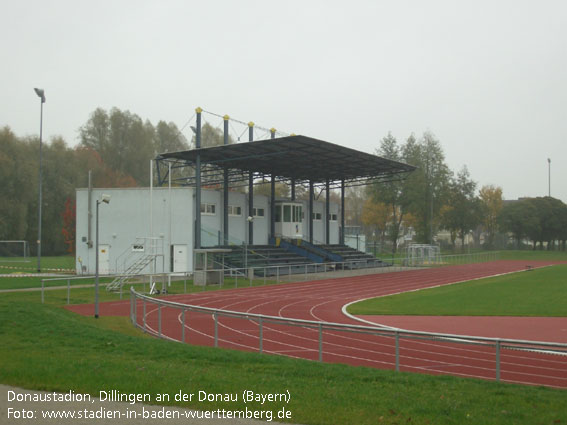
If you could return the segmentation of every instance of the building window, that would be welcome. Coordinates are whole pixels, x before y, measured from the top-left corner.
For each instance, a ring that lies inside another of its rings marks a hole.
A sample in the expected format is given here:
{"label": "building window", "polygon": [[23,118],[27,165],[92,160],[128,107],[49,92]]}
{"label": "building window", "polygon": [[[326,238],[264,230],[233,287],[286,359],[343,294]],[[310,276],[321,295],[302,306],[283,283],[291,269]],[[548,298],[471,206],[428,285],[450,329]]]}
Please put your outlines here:
{"label": "building window", "polygon": [[216,213],[216,205],[214,204],[209,204],[205,203],[204,205],[202,202],[201,206],[200,211],[201,209],[201,214],[206,215],[215,215]]}
{"label": "building window", "polygon": [[239,206],[228,205],[228,215],[231,216],[242,216],[242,208]]}
{"label": "building window", "polygon": [[263,208],[253,208],[253,216],[256,217],[264,217],[265,215],[265,209]]}
{"label": "building window", "polygon": [[280,205],[276,205],[275,210],[275,222],[277,222],[278,223],[282,221],[282,206]]}
{"label": "building window", "polygon": [[286,222],[291,222],[292,216],[292,210],[291,205],[283,205],[283,221]]}
{"label": "building window", "polygon": [[330,217],[330,221],[337,221],[337,214],[330,214],[329,217]]}
{"label": "building window", "polygon": [[320,221],[322,216],[321,213],[312,213],[312,216],[313,220]]}
{"label": "building window", "polygon": [[296,205],[294,206],[293,207],[293,216],[292,221],[295,222],[301,222],[302,220],[302,206],[298,206]]}

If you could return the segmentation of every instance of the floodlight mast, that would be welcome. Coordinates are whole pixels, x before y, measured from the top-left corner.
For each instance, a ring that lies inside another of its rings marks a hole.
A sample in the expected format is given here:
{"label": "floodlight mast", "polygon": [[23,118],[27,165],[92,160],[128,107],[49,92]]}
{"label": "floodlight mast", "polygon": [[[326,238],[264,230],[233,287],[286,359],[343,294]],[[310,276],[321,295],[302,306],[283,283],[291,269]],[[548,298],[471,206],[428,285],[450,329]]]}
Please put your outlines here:
{"label": "floodlight mast", "polygon": [[34,89],[35,93],[41,98],[41,103],[45,103],[46,99],[45,98],[45,93],[43,89],[35,88]]}
{"label": "floodlight mast", "polygon": [[548,197],[551,197],[550,191],[551,183],[550,184],[551,180],[550,169],[551,159],[549,158],[547,159],[548,163]]}
{"label": "floodlight mast", "polygon": [[34,88],[34,90],[37,95],[41,99],[40,108],[40,126],[39,149],[39,173],[38,202],[38,227],[37,250],[37,272],[40,273],[41,271],[41,249],[42,227],[42,132],[43,110],[43,105],[46,101],[44,89]]}

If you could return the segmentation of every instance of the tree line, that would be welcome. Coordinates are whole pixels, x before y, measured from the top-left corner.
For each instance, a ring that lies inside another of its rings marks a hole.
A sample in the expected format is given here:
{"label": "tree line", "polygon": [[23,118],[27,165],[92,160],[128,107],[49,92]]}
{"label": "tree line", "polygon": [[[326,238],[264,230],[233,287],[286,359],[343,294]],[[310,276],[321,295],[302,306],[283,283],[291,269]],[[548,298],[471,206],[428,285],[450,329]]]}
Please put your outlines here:
{"label": "tree line", "polygon": [[[160,121],[154,126],[149,120],[144,121],[137,115],[115,108],[108,111],[98,108],[91,115],[88,120],[79,130],[79,144],[72,148],[59,136],[43,142],[42,181],[42,255],[58,255],[74,251],[75,227],[74,208],[76,187],[88,187],[88,171],[92,170],[92,183],[94,187],[122,187],[145,186],[149,184],[149,160],[162,152],[189,149],[189,143],[173,122]],[[38,136],[19,137],[8,127],[0,128],[0,230],[0,240],[19,240],[36,241],[38,232],[39,142]],[[33,255],[36,243],[29,243]]]}
{"label": "tree line", "polygon": [[471,177],[466,167],[455,173],[447,166],[441,145],[432,133],[427,132],[418,140],[412,133],[404,143],[400,143],[390,133],[382,139],[375,154],[394,160],[408,163],[418,168],[405,179],[366,186],[365,198],[359,219],[366,228],[367,234],[371,232],[374,237],[378,236],[382,242],[387,241],[395,253],[401,237],[413,231],[412,242],[437,244],[436,236],[442,231],[448,233],[450,246],[456,250],[458,243],[463,250],[466,238],[471,238],[475,246],[490,249],[508,247],[508,234],[513,235],[516,247],[521,248],[524,241],[530,241],[533,248],[557,248],[565,250],[567,226],[567,206],[562,201],[549,197],[532,198],[515,201],[503,201],[501,188],[493,185],[485,185],[477,191],[477,184]]}
{"label": "tree line", "polygon": [[[401,144],[390,133],[381,140],[375,154],[394,160],[408,163],[418,168],[406,178],[368,186],[364,189],[351,188],[346,192],[347,203],[350,207],[347,224],[363,224],[368,234],[389,242],[395,252],[399,240],[411,230],[414,242],[436,243],[436,235],[443,230],[449,233],[451,246],[463,245],[466,237],[472,237],[478,246],[483,236],[485,247],[492,248],[508,239],[506,233],[512,234],[518,247],[525,240],[531,241],[532,247],[555,246],[554,241],[565,250],[567,208],[563,202],[552,198],[536,198],[507,203],[502,200],[502,188],[487,185],[478,190],[466,167],[454,174],[447,166],[441,144],[432,133],[426,132],[418,139],[412,134]],[[92,171],[93,187],[129,187],[149,185],[149,160],[161,153],[190,149],[195,143],[194,135],[189,141],[173,122],[160,121],[155,125],[133,113],[115,108],[108,110],[97,108],[78,130],[79,143],[72,148],[59,136],[43,142],[43,181],[42,254],[57,255],[74,251],[75,237],[75,188],[87,186],[88,170]],[[37,236],[39,138],[35,136],[18,137],[8,126],[0,130],[0,240],[35,240]],[[223,144],[222,130],[205,123],[202,129],[202,147]],[[289,186],[277,184],[277,196],[289,196]],[[269,194],[269,183],[258,185],[256,193]],[[307,196],[305,188],[296,186],[297,200]],[[33,253],[36,244],[30,243]]]}
{"label": "tree line", "polygon": [[[161,120],[155,125],[133,113],[115,107],[107,111],[99,107],[90,114],[87,121],[78,129],[79,143],[71,148],[61,136],[43,142],[42,200],[42,255],[58,255],[74,252],[75,234],[75,188],[88,186],[88,171],[91,171],[93,187],[125,187],[148,186],[150,161],[160,153],[186,150],[195,145],[195,134],[189,141],[174,123]],[[18,137],[9,127],[0,128],[0,193],[0,240],[25,240],[29,242],[37,240],[38,224],[39,139],[35,136]],[[224,144],[222,130],[205,122],[202,128],[202,147]],[[35,256],[36,243],[30,243],[31,252]],[[234,139],[229,136],[229,143],[234,143]]]}
{"label": "tree line", "polygon": [[564,251],[566,249],[567,231],[567,208],[563,202],[551,197],[536,197],[523,199],[505,206],[498,218],[501,228],[513,235],[517,247],[521,247],[523,239],[531,241],[534,250],[539,246],[540,250],[544,248],[544,241],[549,249],[553,249],[556,247]]}

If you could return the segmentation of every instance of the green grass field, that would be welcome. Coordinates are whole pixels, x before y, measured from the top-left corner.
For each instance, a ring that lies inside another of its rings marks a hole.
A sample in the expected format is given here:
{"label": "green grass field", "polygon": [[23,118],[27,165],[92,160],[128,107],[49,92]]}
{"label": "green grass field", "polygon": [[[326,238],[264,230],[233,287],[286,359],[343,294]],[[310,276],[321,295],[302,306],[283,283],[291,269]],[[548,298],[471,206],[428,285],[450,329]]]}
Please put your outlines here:
{"label": "green grass field", "polygon": [[[186,345],[153,338],[138,331],[123,317],[105,317],[98,319],[76,315],[61,308],[66,302],[66,290],[46,291],[46,303],[41,305],[39,292],[0,293],[0,338],[2,345],[0,360],[0,383],[33,389],[86,392],[96,395],[102,389],[114,389],[130,393],[168,393],[205,391],[226,393],[251,389],[258,392],[281,392],[289,389],[291,396],[292,423],[328,425],[335,424],[463,424],[550,424],[567,422],[566,391],[546,388],[514,385],[445,376],[430,376],[332,364],[323,364],[283,357]],[[71,303],[93,302],[93,288],[72,288]],[[221,408],[245,408],[242,403],[203,403],[183,404],[183,406],[204,409]],[[101,290],[101,300],[117,299],[118,295]],[[184,291],[183,282],[176,282],[171,292]],[[282,405],[270,404],[274,410]],[[540,272],[535,271],[524,274],[535,275]],[[204,289],[190,285],[195,291]],[[258,404],[248,408],[261,408]]]}
{"label": "green grass field", "polygon": [[558,265],[525,272],[510,274],[497,277],[450,285],[413,292],[366,300],[348,307],[349,313],[359,315],[430,315],[485,316],[567,316],[567,265]]}
{"label": "green grass field", "polygon": [[[239,392],[246,388],[259,392],[280,392],[289,390],[292,395],[292,422],[307,424],[373,424],[377,423],[454,424],[468,422],[478,424],[552,423],[567,420],[567,405],[565,401],[565,391],[449,377],[437,377],[339,365],[323,364],[288,358],[178,344],[149,337],[132,328],[126,318],[105,318],[101,320],[76,315],[53,305],[42,305],[21,300],[21,294],[4,294],[0,301],[0,337],[3,343],[0,365],[0,379],[1,383],[34,389],[85,392],[97,395],[100,389],[116,389],[123,392],[174,394],[179,391]],[[241,403],[193,403],[188,406],[204,409],[246,407]],[[281,405],[271,404],[271,408],[275,409]],[[258,404],[248,408],[261,408]]]}
{"label": "green grass field", "polygon": [[[29,257],[27,261],[23,261],[23,258],[18,258],[0,257],[0,273],[9,272],[11,267],[14,272],[16,270],[28,273],[33,273],[37,272],[37,257]],[[58,269],[58,268],[75,270],[75,257],[70,255],[68,256],[55,256],[57,257],[49,256],[41,257],[41,265],[42,271],[50,271],[47,269]]]}
{"label": "green grass field", "polygon": [[508,251],[500,251],[500,259],[507,260],[537,260],[560,261],[567,261],[567,251],[542,251],[520,250],[522,251],[514,250]]}

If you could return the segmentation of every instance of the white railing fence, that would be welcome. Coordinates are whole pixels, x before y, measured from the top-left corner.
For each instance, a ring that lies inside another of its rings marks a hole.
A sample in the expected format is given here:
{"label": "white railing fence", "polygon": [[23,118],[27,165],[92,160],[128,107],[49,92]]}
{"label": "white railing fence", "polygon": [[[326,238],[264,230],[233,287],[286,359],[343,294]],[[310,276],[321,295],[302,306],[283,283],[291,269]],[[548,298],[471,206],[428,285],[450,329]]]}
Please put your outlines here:
{"label": "white railing fence", "polygon": [[[479,348],[483,359],[462,357],[458,359],[434,360],[436,364],[447,363],[448,372],[455,361],[460,362],[459,366],[479,374],[474,376],[500,381],[503,372],[512,375],[518,366],[510,356],[502,360],[503,355],[519,351],[534,355],[567,355],[567,344],[422,332],[379,327],[294,319],[218,309],[180,303],[151,297],[140,293],[130,288],[130,319],[134,326],[157,337],[184,343],[242,349],[261,353],[286,354],[281,345],[289,345],[295,356],[323,362],[327,361],[348,363],[353,354],[345,353],[351,343],[354,351],[365,352],[369,363],[380,363],[382,368],[412,371],[426,368],[414,366],[418,363],[431,361],[431,351],[411,347],[410,343],[421,342],[432,344],[451,348],[465,346]],[[559,371],[564,366],[564,362],[556,365]],[[243,320],[248,323],[242,324],[235,323]],[[439,372],[444,373],[441,366]]]}
{"label": "white railing fence", "polygon": [[[450,265],[463,265],[497,260],[499,256],[498,252],[482,252],[484,253],[441,256],[440,263],[433,264],[407,265],[405,261],[396,261],[393,266],[387,265],[379,267],[367,267],[367,260],[353,260],[342,262],[336,262],[287,264],[258,267],[231,268],[223,267],[220,263],[217,269],[207,270],[211,272],[222,272],[224,276],[232,279],[234,283],[230,287],[238,287],[258,285],[265,285],[271,283],[294,282],[372,274],[399,272],[414,268],[438,267]],[[184,280],[183,292],[187,293],[188,282],[192,285],[193,272],[185,273],[159,273],[128,275],[123,274],[107,275],[101,276],[101,279],[113,279],[125,277],[144,286],[143,292],[147,292],[152,283],[156,282],[161,283],[161,290],[168,288],[172,281]],[[71,289],[77,286],[77,281],[82,280],[94,284],[94,276],[70,276],[41,279],[41,298],[43,303],[49,285],[59,281],[67,288],[67,305],[71,299]],[[223,288],[223,283],[219,285],[208,285],[214,288]],[[119,288],[120,300],[123,295],[122,284]],[[201,290],[207,290],[206,278]],[[102,282],[100,287],[106,287],[110,282]]]}

